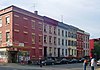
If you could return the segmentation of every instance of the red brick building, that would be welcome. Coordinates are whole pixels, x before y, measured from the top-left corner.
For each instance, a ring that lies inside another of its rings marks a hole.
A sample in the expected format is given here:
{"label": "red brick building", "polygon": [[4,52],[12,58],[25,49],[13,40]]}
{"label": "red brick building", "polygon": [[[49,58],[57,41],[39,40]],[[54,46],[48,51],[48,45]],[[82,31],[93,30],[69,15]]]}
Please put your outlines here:
{"label": "red brick building", "polygon": [[8,60],[4,59],[6,60],[5,62],[9,61],[10,62],[17,62],[14,60],[19,60],[17,59],[19,55],[29,56],[27,55],[29,55],[31,59],[36,58],[36,59],[44,57],[43,56],[42,52],[43,46],[43,36],[42,38],[43,34],[42,30],[43,24],[43,18],[40,16],[39,16],[37,11],[35,11],[35,13],[30,12],[23,9],[19,8],[15,6],[12,6],[8,7],[4,9],[0,10],[0,49],[1,47],[0,51],[4,51],[4,53],[7,53]]}
{"label": "red brick building", "polygon": [[89,44],[90,42],[90,57],[93,57],[92,51],[94,50],[94,43],[96,42],[100,42],[100,38],[96,38],[98,39],[90,39]]}
{"label": "red brick building", "polygon": [[89,35],[90,37],[89,33],[87,33],[82,30],[78,30],[77,33],[77,57],[80,58],[87,56],[89,56],[89,51],[90,53],[89,48]]}

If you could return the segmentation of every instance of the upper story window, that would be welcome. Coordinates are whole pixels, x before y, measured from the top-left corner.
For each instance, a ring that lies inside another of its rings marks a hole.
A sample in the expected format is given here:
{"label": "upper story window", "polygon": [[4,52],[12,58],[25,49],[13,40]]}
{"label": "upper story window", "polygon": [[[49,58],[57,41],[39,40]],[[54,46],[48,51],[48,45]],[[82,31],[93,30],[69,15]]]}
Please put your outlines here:
{"label": "upper story window", "polygon": [[72,41],[68,40],[68,46],[71,46],[70,42]]}
{"label": "upper story window", "polygon": [[60,37],[60,29],[58,29],[58,34]]}
{"label": "upper story window", "polygon": [[67,37],[67,32],[66,30],[65,37]]}
{"label": "upper story window", "polygon": [[7,43],[10,39],[10,32],[6,32],[6,41]]}
{"label": "upper story window", "polygon": [[54,27],[54,33],[56,36],[56,27]]}
{"label": "upper story window", "polygon": [[35,44],[35,34],[32,34],[32,44]]}
{"label": "upper story window", "polygon": [[49,33],[52,34],[52,26],[49,26]]}
{"label": "upper story window", "polygon": [[39,35],[39,44],[42,44],[42,35]]}
{"label": "upper story window", "polygon": [[47,25],[45,23],[44,28],[44,32],[47,32]]}
{"label": "upper story window", "polygon": [[44,35],[44,43],[47,43],[47,35]]}
{"label": "upper story window", "polygon": [[52,36],[49,36],[49,44],[52,44]]}
{"label": "upper story window", "polygon": [[56,37],[54,37],[54,45],[56,45]]}
{"label": "upper story window", "polygon": [[38,22],[39,24],[39,30],[42,31],[43,27],[42,22]]}
{"label": "upper story window", "polygon": [[62,36],[64,36],[64,30],[62,30]]}
{"label": "upper story window", "polygon": [[33,21],[31,22],[32,28],[35,28],[35,21]]}
{"label": "upper story window", "polygon": [[64,39],[62,39],[62,45],[64,45]]}
{"label": "upper story window", "polygon": [[60,38],[58,38],[58,45],[60,45]]}
{"label": "upper story window", "polygon": [[2,27],[2,19],[0,17],[0,27]]}
{"label": "upper story window", "polygon": [[69,31],[68,33],[68,37],[71,37],[71,33]]}
{"label": "upper story window", "polygon": [[66,39],[65,44],[67,47],[67,41]]}
{"label": "upper story window", "polygon": [[0,33],[0,43],[2,40],[2,33]]}
{"label": "upper story window", "polygon": [[6,18],[6,24],[10,24],[10,17],[8,15]]}

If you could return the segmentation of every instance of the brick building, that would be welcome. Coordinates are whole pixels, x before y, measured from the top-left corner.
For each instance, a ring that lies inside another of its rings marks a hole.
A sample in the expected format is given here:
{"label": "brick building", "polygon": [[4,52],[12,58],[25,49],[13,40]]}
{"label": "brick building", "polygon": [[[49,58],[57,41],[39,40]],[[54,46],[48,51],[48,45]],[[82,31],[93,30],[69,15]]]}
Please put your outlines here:
{"label": "brick building", "polygon": [[1,42],[0,47],[1,49],[0,50],[3,51],[5,52],[3,53],[7,53],[8,60],[5,61],[8,62],[17,62],[15,61],[19,59],[17,59],[19,55],[29,56],[28,55],[32,58],[30,59],[37,58],[42,58],[43,56],[42,52],[43,46],[43,31],[42,33],[43,27],[42,29],[43,25],[43,19],[42,17],[38,15],[38,12],[32,13],[23,9],[19,8],[15,6],[11,6],[9,7],[8,7],[4,9],[0,10],[0,44]]}
{"label": "brick building", "polygon": [[45,16],[42,16],[38,15],[38,11],[36,11],[33,13],[23,9],[17,7],[12,5],[4,9],[0,10],[0,62],[16,62],[20,60],[19,57],[20,56],[30,56],[31,59],[38,59],[46,57],[80,57],[80,58],[87,55],[89,51],[89,37],[90,35],[84,31],[79,29],[76,27],[69,25],[66,24]]}

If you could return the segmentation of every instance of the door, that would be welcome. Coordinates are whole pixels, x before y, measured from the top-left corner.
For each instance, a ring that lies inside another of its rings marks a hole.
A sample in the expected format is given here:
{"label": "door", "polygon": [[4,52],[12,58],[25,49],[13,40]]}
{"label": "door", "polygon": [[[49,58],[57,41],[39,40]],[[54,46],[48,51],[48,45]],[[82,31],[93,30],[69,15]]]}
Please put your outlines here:
{"label": "door", "polygon": [[60,48],[58,48],[58,57],[60,57]]}
{"label": "door", "polygon": [[8,62],[11,63],[16,63],[17,61],[17,53],[19,52],[15,51],[8,51]]}
{"label": "door", "polygon": [[44,57],[47,57],[47,47],[44,47]]}

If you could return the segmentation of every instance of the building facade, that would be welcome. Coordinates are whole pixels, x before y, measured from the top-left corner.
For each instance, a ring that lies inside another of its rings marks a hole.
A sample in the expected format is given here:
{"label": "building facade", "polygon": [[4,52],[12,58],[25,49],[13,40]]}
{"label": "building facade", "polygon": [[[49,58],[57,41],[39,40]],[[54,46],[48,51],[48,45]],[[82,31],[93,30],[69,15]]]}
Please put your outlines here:
{"label": "building facade", "polygon": [[84,41],[83,52],[83,56],[89,56],[90,48],[89,50],[90,46],[89,41],[90,34],[86,32],[84,32]]}
{"label": "building facade", "polygon": [[19,60],[19,56],[24,56],[24,57],[28,56],[32,59],[31,60],[43,58],[48,57],[80,57],[87,56],[88,52],[89,44],[89,34],[82,30],[83,31],[78,30],[78,28],[64,23],[45,16],[42,16],[38,15],[38,11],[36,11],[33,13],[23,9],[17,7],[12,5],[4,9],[0,10],[0,56],[3,58],[0,58],[0,62],[18,62]]}
{"label": "building facade", "polygon": [[68,54],[69,52],[68,57],[76,57],[77,53],[76,47],[77,49],[76,45],[77,39],[77,28],[73,26],[70,25],[69,29],[68,30]]}
{"label": "building facade", "polygon": [[58,57],[67,57],[68,55],[68,51],[67,53],[68,49],[68,30],[69,26],[68,25],[61,22],[58,23],[57,32],[57,43],[58,53]]}
{"label": "building facade", "polygon": [[42,18],[44,19],[43,30],[43,38],[44,36],[43,40],[44,52],[44,57],[57,57],[57,53],[58,55],[57,50],[57,29],[58,21],[55,20],[47,17],[45,16]]}
{"label": "building facade", "polygon": [[43,30],[42,32],[43,28],[42,29],[43,25],[43,19],[40,15],[39,17],[38,15],[22,9],[15,6],[12,6],[8,7],[2,10],[0,10],[0,18],[1,24],[0,22],[1,26],[0,28],[1,36],[1,46],[0,48],[2,49],[1,51],[5,50],[3,51],[7,52],[8,61],[6,62],[15,62],[19,59],[16,59],[20,56],[30,56],[31,59],[38,58],[42,58],[43,56],[42,52],[43,46]]}
{"label": "building facade", "polygon": [[84,43],[84,31],[79,29],[77,32],[77,57],[79,58],[83,57],[83,53]]}

